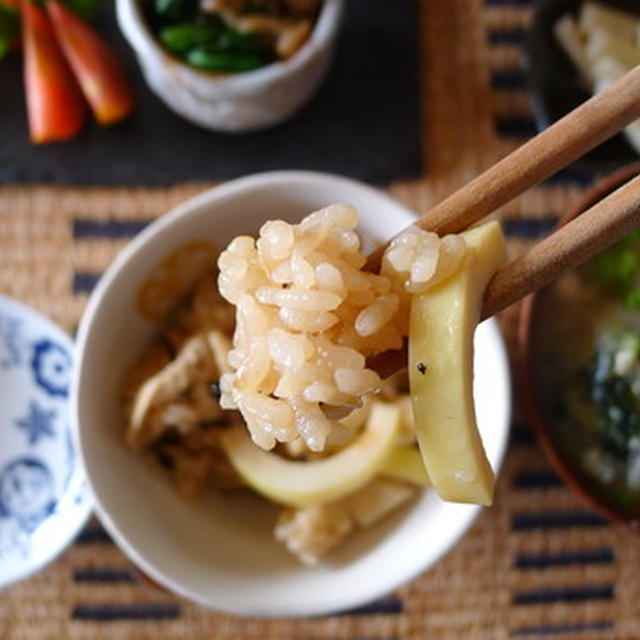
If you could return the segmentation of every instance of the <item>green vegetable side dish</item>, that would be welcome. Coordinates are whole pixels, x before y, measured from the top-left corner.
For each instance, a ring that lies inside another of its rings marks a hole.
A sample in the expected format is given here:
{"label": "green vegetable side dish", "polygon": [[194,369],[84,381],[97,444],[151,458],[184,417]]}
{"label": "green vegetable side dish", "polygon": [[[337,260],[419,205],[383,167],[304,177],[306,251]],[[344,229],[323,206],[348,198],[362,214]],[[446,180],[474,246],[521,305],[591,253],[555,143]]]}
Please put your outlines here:
{"label": "green vegetable side dish", "polygon": [[640,516],[640,230],[631,233],[622,241],[577,270],[567,274],[538,296],[531,324],[531,351],[534,355],[533,374],[549,433],[564,461],[589,491],[612,509],[626,516]]}
{"label": "green vegetable side dish", "polygon": [[319,8],[320,0],[259,0],[252,2],[240,0],[147,0],[145,7],[148,20],[154,34],[165,49],[190,66],[206,71],[223,74],[238,73],[258,69],[295,53],[308,37]]}

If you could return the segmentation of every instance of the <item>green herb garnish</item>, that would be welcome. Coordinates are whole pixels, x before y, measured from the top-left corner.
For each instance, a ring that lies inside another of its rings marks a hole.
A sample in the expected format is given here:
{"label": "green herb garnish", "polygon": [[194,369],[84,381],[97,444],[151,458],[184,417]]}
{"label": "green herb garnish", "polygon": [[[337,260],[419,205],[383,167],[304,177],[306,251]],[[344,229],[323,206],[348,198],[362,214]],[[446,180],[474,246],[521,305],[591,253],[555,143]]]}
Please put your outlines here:
{"label": "green herb garnish", "polygon": [[596,285],[601,288],[608,290],[619,296],[629,308],[640,308],[640,289],[637,285],[637,278],[640,272],[640,257],[637,252],[637,244],[640,239],[640,230],[635,230],[627,235],[622,241],[598,255],[592,260],[593,272]]}

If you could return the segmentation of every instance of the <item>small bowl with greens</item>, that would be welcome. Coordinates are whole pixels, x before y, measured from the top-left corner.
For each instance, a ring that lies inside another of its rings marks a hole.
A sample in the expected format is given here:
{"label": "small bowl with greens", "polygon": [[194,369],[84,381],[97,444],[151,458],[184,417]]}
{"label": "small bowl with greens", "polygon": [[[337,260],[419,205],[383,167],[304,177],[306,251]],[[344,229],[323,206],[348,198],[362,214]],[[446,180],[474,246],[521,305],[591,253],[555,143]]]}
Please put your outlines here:
{"label": "small bowl with greens", "polygon": [[279,123],[292,115],[313,96],[326,74],[331,60],[335,39],[341,19],[344,0],[116,0],[117,15],[121,29],[136,53],[148,84],[171,109],[194,123],[213,130],[238,132],[262,129]]}
{"label": "small bowl with greens", "polygon": [[[520,321],[521,370],[525,405],[529,418],[554,466],[563,479],[603,515],[640,531],[640,230],[635,230],[617,244],[527,299],[523,304]],[[640,173],[640,163],[620,171],[593,190],[560,224],[564,224]]]}

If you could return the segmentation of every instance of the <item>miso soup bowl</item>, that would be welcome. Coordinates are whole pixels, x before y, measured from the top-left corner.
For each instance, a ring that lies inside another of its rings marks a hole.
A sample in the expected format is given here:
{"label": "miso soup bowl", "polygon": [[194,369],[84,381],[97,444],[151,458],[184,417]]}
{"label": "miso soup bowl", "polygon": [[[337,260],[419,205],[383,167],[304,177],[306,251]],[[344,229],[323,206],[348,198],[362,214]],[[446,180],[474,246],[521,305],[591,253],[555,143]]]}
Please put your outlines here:
{"label": "miso soup bowl", "polygon": [[[640,533],[640,521],[607,503],[594,488],[593,484],[588,481],[562,452],[556,441],[554,433],[555,423],[551,409],[543,401],[543,394],[540,382],[536,380],[536,371],[544,371],[545,363],[540,357],[540,348],[545,342],[545,331],[536,331],[537,326],[544,327],[544,316],[550,309],[543,304],[550,288],[543,288],[523,301],[520,313],[518,338],[520,354],[519,380],[524,410],[535,433],[553,468],[566,484],[590,507],[607,519],[627,526],[636,533]],[[614,173],[600,182],[587,192],[571,211],[558,222],[557,229],[577,217],[640,173],[640,163],[634,163]],[[566,313],[560,306],[553,312]]]}
{"label": "miso soup bowl", "polygon": [[[430,568],[455,545],[481,510],[476,506],[443,503],[431,489],[374,527],[356,533],[318,565],[312,568],[301,565],[271,535],[278,509],[251,495],[226,495],[212,491],[195,502],[183,501],[165,478],[157,474],[140,455],[129,451],[123,443],[123,414],[119,398],[122,375],[135,362],[158,328],[138,315],[135,302],[139,288],[157,262],[186,243],[208,239],[222,248],[237,234],[255,234],[265,220],[275,218],[296,221],[309,212],[333,202],[351,203],[359,209],[361,231],[380,242],[413,222],[415,214],[383,193],[355,181],[324,174],[292,171],[260,174],[231,181],[185,202],[150,225],[121,252],[100,281],[90,299],[78,333],[77,364],[72,401],[75,436],[96,501],[97,512],[111,536],[136,565],[154,581],[172,591],[203,606],[247,616],[303,616],[327,614],[356,607],[380,597]],[[482,323],[475,339],[478,371],[474,391],[478,418],[487,454],[495,470],[501,465],[507,439],[510,410],[510,382],[504,345],[495,320]]]}

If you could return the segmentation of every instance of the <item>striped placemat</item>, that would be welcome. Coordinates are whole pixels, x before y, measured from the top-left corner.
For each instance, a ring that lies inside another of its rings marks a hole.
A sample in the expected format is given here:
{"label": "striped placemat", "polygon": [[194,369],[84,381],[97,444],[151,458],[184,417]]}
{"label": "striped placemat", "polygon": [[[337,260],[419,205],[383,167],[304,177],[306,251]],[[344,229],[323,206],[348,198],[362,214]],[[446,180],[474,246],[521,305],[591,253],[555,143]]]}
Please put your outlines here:
{"label": "striped placemat", "polygon": [[[280,639],[345,638],[357,640],[552,638],[589,639],[640,638],[640,546],[635,539],[590,511],[560,481],[549,466],[520,414],[517,398],[508,456],[499,480],[495,506],[482,514],[460,544],[428,573],[380,601],[339,616],[299,620],[244,619],[208,611],[145,584],[96,520],[92,521],[63,556],[39,574],[2,592],[0,599],[0,639],[5,640],[160,638]],[[527,0],[422,0],[419,20],[425,175],[418,180],[388,184],[389,192],[416,210],[422,210],[532,135],[534,127],[525,93],[521,61],[531,7]],[[35,187],[0,188],[0,291],[27,301],[73,332],[88,295],[105,267],[136,232],[171,206],[209,185],[185,185],[168,189],[78,189]],[[570,168],[499,211],[508,236],[511,255],[517,255],[548,230],[595,178]],[[513,357],[517,308],[500,318]]]}

